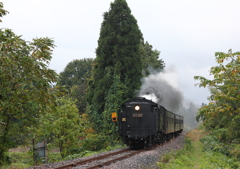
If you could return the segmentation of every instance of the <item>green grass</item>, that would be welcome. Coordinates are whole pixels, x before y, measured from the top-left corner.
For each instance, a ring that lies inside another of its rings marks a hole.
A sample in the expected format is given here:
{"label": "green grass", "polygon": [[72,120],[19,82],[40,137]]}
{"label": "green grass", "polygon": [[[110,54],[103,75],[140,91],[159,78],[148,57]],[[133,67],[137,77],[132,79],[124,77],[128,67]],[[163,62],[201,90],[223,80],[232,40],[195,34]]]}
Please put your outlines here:
{"label": "green grass", "polygon": [[2,167],[2,169],[24,169],[29,167],[31,166],[26,164],[20,163],[12,163],[10,166]]}
{"label": "green grass", "polygon": [[191,131],[187,137],[186,138],[186,143],[184,147],[184,148],[176,152],[172,152],[163,156],[157,164],[161,169],[177,169],[175,168],[184,169],[240,169],[240,156],[238,152],[240,152],[240,145],[235,145],[231,153],[233,155],[227,156],[218,151],[213,151],[208,149],[207,151],[203,151],[206,146],[201,142],[199,141],[200,137],[204,137],[204,131],[200,130],[202,131]]}
{"label": "green grass", "polygon": [[69,160],[82,157],[86,157],[91,156],[95,154],[108,151],[116,149],[121,148],[124,146],[120,144],[118,144],[111,146],[107,146],[107,147],[101,150],[97,151],[90,151],[88,150],[84,151],[79,154],[70,155],[64,158],[64,160]]}
{"label": "green grass", "polygon": [[[203,147],[203,145],[200,141],[196,141],[191,143],[187,143],[183,149],[176,152],[176,153],[172,152],[162,157],[158,163],[159,168],[164,169],[173,169],[177,168],[184,169],[191,169],[195,168],[202,169],[240,169],[240,164],[238,160],[233,158],[228,157],[224,155],[219,152],[207,151],[202,151]],[[192,147],[190,148],[186,148],[186,146]],[[188,145],[191,144],[193,145]]]}

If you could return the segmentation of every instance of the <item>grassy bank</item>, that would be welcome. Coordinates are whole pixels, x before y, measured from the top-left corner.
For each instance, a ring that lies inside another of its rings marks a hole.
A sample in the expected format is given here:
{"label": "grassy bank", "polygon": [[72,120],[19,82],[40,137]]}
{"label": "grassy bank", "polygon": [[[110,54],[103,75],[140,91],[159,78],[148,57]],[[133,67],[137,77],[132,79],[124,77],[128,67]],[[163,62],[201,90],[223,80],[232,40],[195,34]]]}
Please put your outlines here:
{"label": "grassy bank", "polygon": [[240,159],[238,156],[239,150],[239,145],[232,144],[227,146],[225,145],[219,144],[209,139],[207,135],[207,131],[198,129],[194,129],[186,134],[186,143],[183,149],[176,152],[172,152],[162,157],[158,163],[159,168],[164,169],[177,169],[175,168],[184,169],[240,169]]}

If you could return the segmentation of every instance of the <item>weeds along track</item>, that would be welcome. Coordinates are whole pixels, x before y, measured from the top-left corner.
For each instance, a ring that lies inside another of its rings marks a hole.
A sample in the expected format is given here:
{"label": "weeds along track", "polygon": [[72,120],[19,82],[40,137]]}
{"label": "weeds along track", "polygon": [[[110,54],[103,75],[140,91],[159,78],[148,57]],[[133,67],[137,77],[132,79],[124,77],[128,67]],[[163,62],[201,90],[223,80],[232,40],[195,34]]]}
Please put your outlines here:
{"label": "weeds along track", "polygon": [[77,168],[81,167],[80,168],[90,169],[99,168],[103,166],[108,165],[110,164],[118,161],[129,157],[139,153],[145,150],[146,149],[136,150],[125,149],[123,150],[111,153],[96,157],[84,160],[77,162],[72,163],[57,167],[53,168],[56,169],[64,169]]}

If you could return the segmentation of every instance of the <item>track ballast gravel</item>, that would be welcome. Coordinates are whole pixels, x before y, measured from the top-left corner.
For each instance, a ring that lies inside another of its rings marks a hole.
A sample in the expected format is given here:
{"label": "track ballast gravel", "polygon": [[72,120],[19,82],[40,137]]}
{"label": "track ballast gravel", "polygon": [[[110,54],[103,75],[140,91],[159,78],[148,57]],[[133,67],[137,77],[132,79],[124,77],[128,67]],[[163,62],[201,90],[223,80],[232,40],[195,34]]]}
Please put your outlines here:
{"label": "track ballast gravel", "polygon": [[174,139],[159,146],[155,149],[151,150],[148,150],[136,155],[118,162],[110,165],[108,166],[103,167],[103,169],[147,169],[156,169],[158,168],[156,165],[157,162],[160,161],[160,157],[172,151],[175,151],[180,149],[184,146],[185,134],[183,133],[182,132],[179,136]]}

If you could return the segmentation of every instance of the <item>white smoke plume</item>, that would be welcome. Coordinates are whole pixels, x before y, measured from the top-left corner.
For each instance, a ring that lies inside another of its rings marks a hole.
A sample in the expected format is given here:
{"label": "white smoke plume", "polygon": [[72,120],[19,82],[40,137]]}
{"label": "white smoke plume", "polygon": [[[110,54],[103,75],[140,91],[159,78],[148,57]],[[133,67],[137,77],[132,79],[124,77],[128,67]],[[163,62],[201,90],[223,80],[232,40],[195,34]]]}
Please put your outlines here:
{"label": "white smoke plume", "polygon": [[141,79],[142,85],[139,93],[138,96],[143,97],[150,100],[163,106],[170,111],[175,112],[179,109],[179,107],[182,103],[183,99],[183,95],[178,86],[177,79],[177,75],[175,72],[175,66],[171,66],[163,72],[157,73],[155,72],[147,77],[145,77]]}

